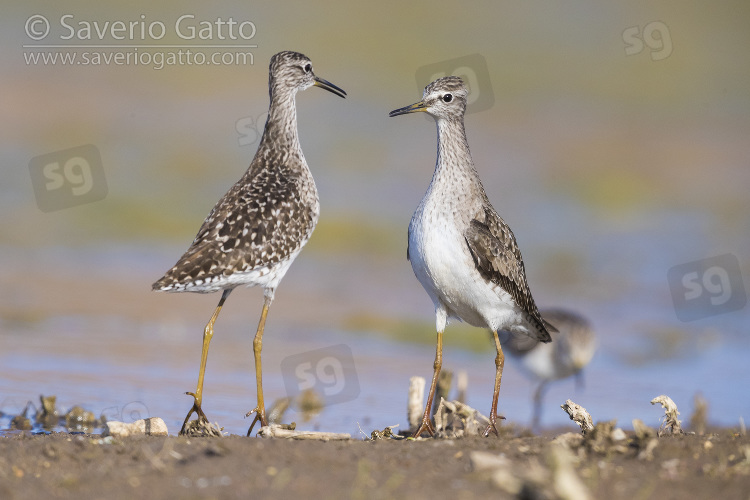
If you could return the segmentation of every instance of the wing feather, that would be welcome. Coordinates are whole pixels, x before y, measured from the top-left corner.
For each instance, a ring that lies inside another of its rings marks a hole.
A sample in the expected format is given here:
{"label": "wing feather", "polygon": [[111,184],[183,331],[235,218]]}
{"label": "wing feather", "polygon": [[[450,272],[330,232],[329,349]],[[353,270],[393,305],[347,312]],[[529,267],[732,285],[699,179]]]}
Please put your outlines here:
{"label": "wing feather", "polygon": [[531,294],[526,278],[524,266],[520,251],[515,238],[509,226],[493,210],[485,208],[483,220],[473,219],[464,234],[468,247],[477,268],[482,276],[489,281],[503,288],[528,315],[531,323],[536,325],[540,335],[540,340],[548,343],[551,339],[548,330],[557,331],[554,327],[545,321],[541,316]]}

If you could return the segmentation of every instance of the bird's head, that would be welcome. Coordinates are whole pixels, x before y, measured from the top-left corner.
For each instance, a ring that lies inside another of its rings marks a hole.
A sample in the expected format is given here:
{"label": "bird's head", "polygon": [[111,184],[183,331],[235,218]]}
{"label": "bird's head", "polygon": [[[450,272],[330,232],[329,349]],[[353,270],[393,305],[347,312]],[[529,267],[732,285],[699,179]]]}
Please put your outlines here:
{"label": "bird's head", "polygon": [[315,86],[325,89],[343,98],[347,95],[344,90],[321,78],[314,75],[311,59],[300,53],[291,51],[284,51],[276,54],[271,58],[269,70],[269,85],[272,92],[294,93]]}
{"label": "bird's head", "polygon": [[437,119],[459,119],[464,115],[467,104],[468,89],[461,78],[453,76],[448,76],[436,80],[425,87],[422,100],[409,106],[397,109],[389,113],[390,117],[417,112],[425,112]]}

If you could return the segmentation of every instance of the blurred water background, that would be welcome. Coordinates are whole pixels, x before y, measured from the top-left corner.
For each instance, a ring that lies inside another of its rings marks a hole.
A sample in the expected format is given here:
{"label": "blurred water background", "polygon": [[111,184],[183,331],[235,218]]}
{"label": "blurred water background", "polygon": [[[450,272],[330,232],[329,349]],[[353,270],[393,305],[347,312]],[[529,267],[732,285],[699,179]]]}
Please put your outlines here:
{"label": "blurred water background", "polygon": [[[430,376],[434,354],[434,312],[405,257],[407,225],[432,176],[436,146],[435,125],[420,115],[388,119],[388,111],[418,101],[428,73],[467,61],[482,108],[465,117],[473,157],[492,203],[514,230],[522,251],[532,292],[541,307],[568,307],[591,319],[599,338],[599,350],[587,370],[583,389],[570,380],[553,384],[547,393],[543,425],[573,425],[558,407],[568,397],[587,408],[597,420],[617,419],[626,429],[635,417],[657,426],[660,411],[647,403],[658,394],[670,395],[687,419],[698,393],[708,402],[710,422],[731,427],[750,415],[750,400],[743,385],[750,377],[750,309],[741,300],[750,275],[750,5],[744,2],[631,2],[608,5],[589,0],[572,2],[356,3],[136,2],[115,6],[78,1],[6,5],[0,24],[0,82],[2,182],[0,188],[0,411],[12,416],[40,394],[55,394],[62,409],[78,404],[95,413],[130,419],[129,409],[163,418],[175,433],[192,401],[181,393],[195,388],[203,329],[220,296],[152,293],[149,286],[185,251],[214,202],[240,177],[253,157],[268,104],[267,71],[269,57],[280,50],[297,50],[311,57],[316,73],[348,91],[346,101],[314,88],[297,96],[300,139],[321,196],[321,218],[317,231],[278,289],[264,336],[264,384],[267,402],[287,395],[283,359],[344,343],[354,358],[342,381],[349,395],[299,428],[356,432],[405,422],[406,391],[410,375]],[[241,289],[231,295],[216,325],[205,378],[204,410],[230,432],[244,433],[249,422],[242,417],[255,403],[252,340],[262,304],[262,291]],[[106,186],[101,199],[45,213],[31,174],[32,160],[45,154],[65,164],[65,149],[92,144],[99,153]],[[27,63],[30,53],[91,51],[71,45],[133,45],[92,51],[157,53],[195,44],[253,44],[249,49],[194,48],[194,52],[252,52],[245,64],[197,65]],[[443,368],[469,372],[468,404],[488,413],[492,393],[494,349],[485,331],[450,324],[446,332]],[[509,360],[503,380],[499,407],[510,423],[529,423],[533,385]],[[160,39],[81,38],[80,22],[162,22],[168,33]],[[668,281],[669,269],[728,253],[740,267],[703,283],[703,267],[685,282]],[[672,296],[691,292],[684,284],[696,283],[705,296],[728,294],[733,309],[695,301],[693,321],[680,321]],[[215,20],[251,20],[257,32],[250,40],[219,39]],[[186,40],[175,34],[175,20],[189,13],[185,26],[207,20],[216,29],[207,40]],[[37,41],[26,32],[38,33],[40,14],[50,22],[50,34]],[[144,47],[150,43],[177,45],[172,49]]]}

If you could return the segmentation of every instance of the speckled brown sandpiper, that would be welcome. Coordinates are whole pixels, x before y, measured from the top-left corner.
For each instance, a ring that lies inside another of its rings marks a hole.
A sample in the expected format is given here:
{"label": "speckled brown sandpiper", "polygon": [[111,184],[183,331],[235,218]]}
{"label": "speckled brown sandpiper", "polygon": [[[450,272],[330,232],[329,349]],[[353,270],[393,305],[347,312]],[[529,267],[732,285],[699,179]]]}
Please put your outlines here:
{"label": "speckled brown sandpiper", "polygon": [[269,72],[270,105],[266,124],[257,152],[246,173],[217,203],[207,217],[190,247],[172,268],[153,285],[153,290],[171,292],[194,292],[205,293],[222,291],[221,299],[204,331],[200,368],[196,392],[187,394],[194,396],[194,404],[185,418],[180,434],[184,433],[190,417],[195,411],[202,422],[208,421],[201,407],[204,375],[208,351],[214,324],[225,301],[235,288],[242,285],[264,287],[264,303],[253,343],[257,389],[257,407],[247,414],[256,413],[248,432],[248,436],[257,421],[267,426],[262,386],[261,351],[265,320],[277,287],[290,266],[312,234],[319,217],[319,203],[317,189],[304,157],[298,138],[295,99],[297,92],[316,85],[343,98],[346,94],[342,89],[314,75],[310,59],[299,53],[284,50],[271,58]]}

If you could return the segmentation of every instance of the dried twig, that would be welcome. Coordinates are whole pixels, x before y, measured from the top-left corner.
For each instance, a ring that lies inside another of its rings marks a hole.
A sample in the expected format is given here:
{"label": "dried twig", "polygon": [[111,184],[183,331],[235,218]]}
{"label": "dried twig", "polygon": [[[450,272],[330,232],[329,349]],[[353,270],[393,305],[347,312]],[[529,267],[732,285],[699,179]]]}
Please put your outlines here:
{"label": "dried twig", "polygon": [[581,406],[568,399],[561,407],[569,416],[571,420],[572,420],[580,426],[581,430],[584,435],[588,432],[594,429],[593,421],[589,413]]}
{"label": "dried twig", "polygon": [[361,427],[361,426],[358,421],[357,424],[360,434],[364,435],[363,440],[366,441],[370,440],[370,437],[368,437]]}
{"label": "dried twig", "polygon": [[[448,399],[450,391],[452,385],[453,375],[452,371],[444,370],[439,373],[435,394],[435,401],[439,401],[442,399]],[[437,411],[437,405],[433,405],[432,412],[433,418]]]}
{"label": "dried twig", "polygon": [[674,434],[682,434],[683,432],[680,420],[676,417],[680,414],[675,403],[667,395],[661,395],[651,400],[652,405],[659,403],[665,409],[665,415],[662,420],[662,423],[657,433],[659,437],[667,433]]}
{"label": "dried twig", "polygon": [[606,454],[610,452],[624,452],[626,448],[624,441],[622,437],[624,433],[620,430],[616,433],[616,419],[609,421],[600,421],[591,429],[584,433],[583,446],[590,452],[600,454]]}
{"label": "dried twig", "polygon": [[462,403],[466,403],[466,397],[468,386],[468,373],[464,370],[462,370],[457,373],[457,391],[456,400]]}
{"label": "dried twig", "polygon": [[268,438],[272,437],[279,438],[305,440],[318,440],[322,441],[341,440],[347,440],[351,439],[351,435],[347,433],[337,433],[291,430],[278,425],[263,426],[258,433],[259,437]]}
{"label": "dried twig", "polygon": [[417,428],[421,423],[424,407],[424,395],[426,382],[424,377],[417,376],[413,376],[410,380],[408,395],[407,410],[407,414],[409,425],[409,429],[416,431]]}
{"label": "dried twig", "polygon": [[441,399],[434,417],[436,436],[443,438],[458,438],[468,436],[477,436],[482,434],[489,422],[489,419],[477,410],[465,404],[458,401],[448,401]]}
{"label": "dried twig", "polygon": [[[394,428],[398,427],[398,424],[390,426],[386,426],[382,431],[378,430],[372,431],[370,437],[365,437],[365,441],[372,441],[388,439],[395,439],[397,440],[402,439],[406,439],[406,436],[401,436],[393,433]],[[359,432],[362,432],[361,427]]]}
{"label": "dried twig", "polygon": [[649,427],[639,419],[634,419],[632,422],[635,434],[635,437],[630,445],[634,447],[638,450],[637,459],[653,460],[653,451],[658,444],[658,440],[656,437],[656,433],[653,429]]}
{"label": "dried twig", "polygon": [[280,424],[286,411],[291,407],[292,399],[288,397],[286,397],[275,400],[268,412],[268,423]]}
{"label": "dried twig", "polygon": [[690,425],[690,430],[699,435],[705,434],[707,426],[708,404],[706,400],[699,393],[694,396],[694,410],[690,418],[689,427]]}

